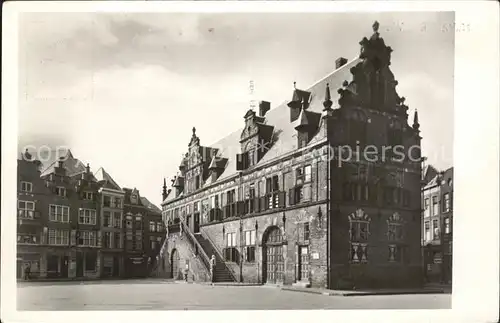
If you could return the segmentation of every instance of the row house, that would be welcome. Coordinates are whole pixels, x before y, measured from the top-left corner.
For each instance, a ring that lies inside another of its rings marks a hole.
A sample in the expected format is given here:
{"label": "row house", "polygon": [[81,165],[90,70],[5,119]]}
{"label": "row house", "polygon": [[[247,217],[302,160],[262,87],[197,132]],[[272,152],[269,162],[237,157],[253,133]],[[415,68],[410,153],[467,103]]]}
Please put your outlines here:
{"label": "row house", "polygon": [[[215,281],[235,281],[334,288],[416,286],[422,283],[420,243],[420,179],[421,169],[419,120],[415,111],[412,125],[408,125],[408,107],[396,91],[397,82],[389,67],[392,50],[379,35],[376,21],[373,36],[362,39],[359,57],[349,62],[344,58],[337,59],[333,73],[306,89],[301,89],[294,83],[291,100],[272,109],[269,101],[259,101],[258,112],[251,109],[244,114],[243,128],[210,146],[204,146],[193,127],[188,149],[181,160],[178,173],[168,188],[164,179],[162,215],[167,227],[167,244],[164,261],[171,277],[178,278],[185,267],[195,280],[209,280],[210,257],[216,256]],[[330,86],[339,87],[337,103],[333,101]]]}
{"label": "row house", "polygon": [[144,277],[145,273],[149,271],[156,266],[157,259],[161,246],[164,241],[164,227],[161,216],[161,211],[144,197],[141,197],[137,189],[124,188],[124,206],[123,210],[125,218],[125,227],[124,232],[125,236],[124,251],[125,271],[127,277]]}
{"label": "row house", "polygon": [[425,274],[427,280],[433,282],[451,283],[452,277],[452,234],[453,212],[453,167],[438,173],[422,188],[422,210],[423,210],[421,223],[422,229],[421,241],[422,245]]}
{"label": "row house", "polygon": [[[53,162],[44,169],[42,163],[36,160],[26,150],[18,161],[18,179],[17,274],[18,278],[24,277],[24,269],[29,265],[32,278],[82,278],[121,277],[126,276],[124,246],[124,205],[125,193],[104,169],[100,168],[96,174],[91,173],[89,164],[85,165],[68,151],[67,155]],[[159,209],[149,211],[160,217]],[[142,275],[149,275],[146,270]]]}

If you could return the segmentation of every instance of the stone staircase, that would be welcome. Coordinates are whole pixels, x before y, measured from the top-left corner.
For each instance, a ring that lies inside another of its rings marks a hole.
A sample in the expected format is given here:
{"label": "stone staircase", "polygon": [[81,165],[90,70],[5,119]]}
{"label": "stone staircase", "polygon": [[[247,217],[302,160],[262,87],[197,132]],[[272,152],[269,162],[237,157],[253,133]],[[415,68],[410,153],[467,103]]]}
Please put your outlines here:
{"label": "stone staircase", "polygon": [[194,235],[199,244],[203,249],[206,255],[210,258],[214,255],[216,259],[215,278],[215,282],[235,282],[237,281],[230,269],[228,268],[223,260],[220,255],[209,240],[203,237],[201,233],[194,234]]}

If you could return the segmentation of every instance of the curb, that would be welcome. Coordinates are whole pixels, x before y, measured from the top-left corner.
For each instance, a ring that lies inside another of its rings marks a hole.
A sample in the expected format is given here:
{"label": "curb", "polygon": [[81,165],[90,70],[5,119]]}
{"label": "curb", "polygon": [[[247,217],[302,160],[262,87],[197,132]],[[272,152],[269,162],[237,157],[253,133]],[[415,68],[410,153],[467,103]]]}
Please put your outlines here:
{"label": "curb", "polygon": [[315,290],[301,289],[283,287],[279,288],[284,291],[300,292],[305,293],[315,294],[329,296],[342,296],[346,297],[359,296],[365,296],[388,295],[404,295],[427,294],[444,294],[444,290],[440,289],[434,290],[426,290],[414,291],[410,290],[392,291],[379,291],[367,292],[357,291],[359,292],[347,291]]}

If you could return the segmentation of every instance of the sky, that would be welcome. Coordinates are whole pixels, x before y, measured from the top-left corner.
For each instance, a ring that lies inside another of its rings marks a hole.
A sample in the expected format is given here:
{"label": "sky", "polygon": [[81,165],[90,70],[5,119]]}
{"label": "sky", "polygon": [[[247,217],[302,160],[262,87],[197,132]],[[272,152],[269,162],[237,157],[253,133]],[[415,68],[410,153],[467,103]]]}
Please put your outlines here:
{"label": "sky", "polygon": [[[180,14],[160,13],[22,13],[19,22],[19,152],[30,144],[37,157],[37,151],[69,147],[75,157],[89,164],[95,173],[102,165],[122,187],[138,188],[141,194],[159,206],[164,176],[169,181],[177,173],[181,155],[185,153],[195,126],[202,145],[209,145],[244,126],[243,116],[248,109],[250,99],[271,101],[271,109],[291,98],[294,80],[299,88],[306,88],[333,71],[337,57],[356,58],[359,54],[360,40],[371,35],[373,21],[379,21],[381,37],[393,48],[391,68],[398,82],[397,93],[406,98],[412,124],[414,110],[418,108],[423,152],[430,164],[444,170],[453,164],[453,110],[454,32],[448,28],[455,20],[452,12],[406,13],[227,13],[223,14],[191,13]],[[250,80],[254,83],[253,97],[249,93]],[[332,86],[334,95],[340,84]]]}

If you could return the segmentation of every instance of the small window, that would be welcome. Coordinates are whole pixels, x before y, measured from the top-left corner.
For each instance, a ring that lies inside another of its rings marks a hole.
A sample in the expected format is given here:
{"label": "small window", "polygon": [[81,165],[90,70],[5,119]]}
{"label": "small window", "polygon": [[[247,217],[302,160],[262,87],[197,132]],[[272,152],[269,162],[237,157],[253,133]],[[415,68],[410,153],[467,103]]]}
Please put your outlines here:
{"label": "small window", "polygon": [[103,206],[106,207],[110,207],[111,205],[111,197],[109,196],[104,196],[103,199]]}
{"label": "small window", "polygon": [[445,232],[443,233],[448,234],[452,233],[451,232],[451,222],[449,217],[448,217],[444,219],[444,223],[445,229],[444,227]]}
{"label": "small window", "polygon": [[93,193],[91,192],[84,192],[83,197],[86,200],[93,200]]}
{"label": "small window", "polygon": [[156,225],[154,221],[150,221],[149,226],[150,233],[151,232],[155,232],[156,230]]}
{"label": "small window", "polygon": [[450,210],[450,193],[445,193],[443,196],[444,203],[443,204],[443,212],[449,212]]}
{"label": "small window", "polygon": [[62,197],[66,197],[67,194],[66,189],[67,188],[61,187],[56,187],[56,193],[57,195]]}
{"label": "small window", "polygon": [[425,237],[425,241],[430,241],[431,239],[430,222],[428,221],[427,220],[424,224],[424,231]]}
{"label": "small window", "polygon": [[121,198],[119,198],[115,197],[114,200],[114,208],[121,208],[121,204],[122,204]]}
{"label": "small window", "polygon": [[307,166],[297,168],[296,171],[296,185],[301,185],[303,184],[311,181],[311,165],[307,165]]}
{"label": "small window", "polygon": [[227,233],[226,236],[226,246],[229,247],[235,247],[236,245],[236,233]]}
{"label": "small window", "polygon": [[310,238],[310,230],[309,223],[307,222],[305,223],[304,224],[304,241],[308,241]]}
{"label": "small window", "polygon": [[438,200],[437,196],[433,196],[432,198],[433,210],[433,215],[438,215],[439,213],[439,209]]}
{"label": "small window", "polygon": [[21,191],[26,192],[32,192],[32,183],[28,182],[21,182]]}

